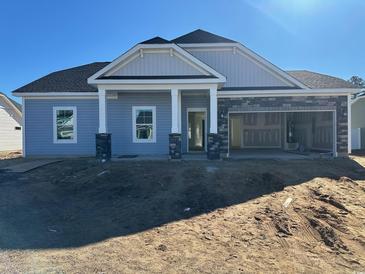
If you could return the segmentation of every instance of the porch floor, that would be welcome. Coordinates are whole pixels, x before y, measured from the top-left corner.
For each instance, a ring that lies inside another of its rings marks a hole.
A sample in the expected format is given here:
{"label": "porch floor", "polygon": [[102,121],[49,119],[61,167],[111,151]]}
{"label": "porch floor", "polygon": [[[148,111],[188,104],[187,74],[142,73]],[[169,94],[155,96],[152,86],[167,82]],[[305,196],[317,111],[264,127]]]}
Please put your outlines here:
{"label": "porch floor", "polygon": [[242,149],[236,150],[230,149],[230,159],[263,159],[286,160],[293,160],[310,159],[329,158],[332,156],[327,153],[312,152],[305,154],[301,154],[294,152],[290,152],[279,149]]}
{"label": "porch floor", "polygon": [[[291,160],[314,159],[327,159],[332,157],[331,153],[327,153],[311,152],[305,154],[301,154],[294,152],[290,152],[279,149],[231,149],[230,152],[229,159],[234,160],[249,160],[253,159],[258,160],[262,159],[269,160]],[[168,160],[170,156],[166,155],[136,155],[133,157],[121,157],[116,156],[112,157],[112,161],[145,161]],[[201,153],[186,153],[182,154],[181,160],[187,161],[191,161],[198,160],[198,161],[207,160],[206,151]]]}
{"label": "porch floor", "polygon": [[[121,157],[116,156],[112,157],[112,161],[147,161],[152,160],[150,161],[159,160],[167,160],[169,159],[169,155],[165,154],[167,155],[137,155],[133,157]],[[207,160],[207,156],[206,152],[201,152],[203,153],[188,153],[182,154],[182,156],[181,160],[193,161],[196,160]]]}

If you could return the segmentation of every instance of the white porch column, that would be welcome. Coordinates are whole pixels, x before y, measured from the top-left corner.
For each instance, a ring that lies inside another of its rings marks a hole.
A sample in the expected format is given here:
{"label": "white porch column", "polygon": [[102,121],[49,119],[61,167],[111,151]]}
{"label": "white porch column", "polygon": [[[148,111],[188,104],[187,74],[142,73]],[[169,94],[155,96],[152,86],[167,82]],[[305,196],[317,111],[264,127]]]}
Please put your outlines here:
{"label": "white porch column", "polygon": [[171,89],[171,104],[172,120],[171,133],[180,133],[180,129],[179,116],[181,117],[181,114],[179,114],[180,110],[181,110],[179,96],[179,90],[175,88]]}
{"label": "white porch column", "polygon": [[352,112],[351,95],[348,95],[348,110],[347,108],[348,114],[347,113],[348,123],[348,154],[351,154],[352,150],[352,128],[351,124],[352,116],[351,118]]}
{"label": "white porch column", "polygon": [[106,110],[107,106],[106,97],[106,90],[102,89],[99,89],[98,91],[99,109],[99,133],[107,133],[107,120]]}
{"label": "white porch column", "polygon": [[216,134],[218,133],[217,126],[218,124],[217,115],[217,89],[215,86],[214,88],[210,88],[210,133],[214,133]]}
{"label": "white porch column", "polygon": [[178,132],[181,133],[182,131],[181,113],[181,91],[178,91]]}

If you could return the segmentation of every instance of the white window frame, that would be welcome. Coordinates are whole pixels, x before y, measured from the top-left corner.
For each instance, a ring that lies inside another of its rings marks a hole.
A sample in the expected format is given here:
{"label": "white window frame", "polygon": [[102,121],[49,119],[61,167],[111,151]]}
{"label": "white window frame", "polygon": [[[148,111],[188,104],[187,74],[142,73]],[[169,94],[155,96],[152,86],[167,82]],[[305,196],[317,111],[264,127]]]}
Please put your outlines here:
{"label": "white window frame", "polygon": [[[133,143],[156,143],[156,127],[157,129],[156,122],[156,106],[133,106],[132,109],[132,125],[133,130],[132,134],[133,138]],[[152,110],[152,128],[153,132],[152,139],[148,140],[149,139],[138,139],[136,135],[136,112],[139,110]]]}
{"label": "white window frame", "polygon": [[[75,106],[56,106],[58,107],[53,107],[53,143],[56,144],[76,144],[77,142],[77,135],[78,137],[77,130],[77,107]],[[73,116],[74,126],[73,124],[74,135],[73,133],[74,138],[72,139],[66,140],[68,139],[63,139],[59,140],[57,137],[57,111],[59,110],[72,110],[73,112]]]}

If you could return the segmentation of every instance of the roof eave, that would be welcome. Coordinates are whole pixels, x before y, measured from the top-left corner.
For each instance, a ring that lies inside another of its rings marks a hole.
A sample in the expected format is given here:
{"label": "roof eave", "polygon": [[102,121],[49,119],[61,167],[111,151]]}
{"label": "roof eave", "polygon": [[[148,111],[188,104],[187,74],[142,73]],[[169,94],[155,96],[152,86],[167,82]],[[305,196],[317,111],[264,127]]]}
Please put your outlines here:
{"label": "roof eave", "polygon": [[258,96],[263,97],[274,96],[348,96],[358,92],[358,89],[340,88],[331,88],[329,89],[305,89],[307,90],[299,89],[282,89],[274,90],[270,89],[266,90],[237,90],[227,91],[223,90],[218,92],[218,97],[239,97],[252,96],[250,97]]}
{"label": "roof eave", "polygon": [[163,84],[186,84],[203,83],[212,84],[217,83],[215,84],[224,83],[226,79],[212,78],[203,78],[199,79],[152,79],[130,80],[109,80],[111,79],[105,80],[101,79],[91,80],[87,82],[92,85],[109,84]]}

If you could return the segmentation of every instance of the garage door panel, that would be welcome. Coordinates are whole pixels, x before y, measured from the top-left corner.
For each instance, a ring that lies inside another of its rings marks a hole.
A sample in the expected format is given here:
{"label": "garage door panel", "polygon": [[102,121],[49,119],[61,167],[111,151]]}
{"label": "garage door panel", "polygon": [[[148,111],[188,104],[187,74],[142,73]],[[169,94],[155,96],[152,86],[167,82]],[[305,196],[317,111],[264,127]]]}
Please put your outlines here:
{"label": "garage door panel", "polygon": [[244,147],[279,147],[281,146],[280,135],[280,129],[245,129],[243,134],[244,138],[243,139],[243,143]]}
{"label": "garage door panel", "polygon": [[329,126],[325,127],[317,127],[315,131],[315,133],[313,137],[313,148],[320,148],[329,149],[332,147],[333,137],[332,139],[333,133],[333,131],[332,127],[327,127]]}

